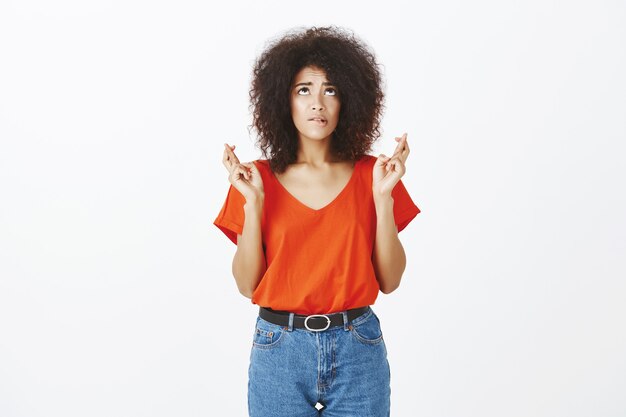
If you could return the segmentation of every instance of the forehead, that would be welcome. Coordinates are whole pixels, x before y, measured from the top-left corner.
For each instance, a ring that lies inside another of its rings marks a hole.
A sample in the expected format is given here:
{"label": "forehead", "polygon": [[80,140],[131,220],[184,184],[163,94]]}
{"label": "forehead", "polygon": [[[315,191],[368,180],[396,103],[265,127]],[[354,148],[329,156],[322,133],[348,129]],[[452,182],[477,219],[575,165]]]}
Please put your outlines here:
{"label": "forehead", "polygon": [[319,79],[323,81],[327,81],[326,77],[326,73],[324,69],[318,67],[312,66],[308,66],[299,70],[296,74],[294,78],[296,82],[306,79]]}

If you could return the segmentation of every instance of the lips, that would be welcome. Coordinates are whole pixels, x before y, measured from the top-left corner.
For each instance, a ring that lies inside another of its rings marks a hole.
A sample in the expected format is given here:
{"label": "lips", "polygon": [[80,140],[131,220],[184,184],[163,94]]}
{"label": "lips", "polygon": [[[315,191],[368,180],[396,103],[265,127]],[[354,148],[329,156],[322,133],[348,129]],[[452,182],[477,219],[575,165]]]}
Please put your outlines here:
{"label": "lips", "polygon": [[316,117],[308,119],[310,121],[320,125],[324,125],[328,122],[327,121],[325,118],[321,117]]}

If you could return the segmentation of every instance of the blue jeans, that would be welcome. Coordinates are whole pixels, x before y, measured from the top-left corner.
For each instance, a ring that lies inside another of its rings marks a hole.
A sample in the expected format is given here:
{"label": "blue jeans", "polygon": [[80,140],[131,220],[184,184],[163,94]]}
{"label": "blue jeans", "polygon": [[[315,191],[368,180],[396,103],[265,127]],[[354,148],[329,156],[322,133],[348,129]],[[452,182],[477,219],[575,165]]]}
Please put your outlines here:
{"label": "blue jeans", "polygon": [[[379,319],[371,307],[364,313],[349,323],[346,312],[342,312],[345,324],[317,332],[302,328],[293,328],[292,313],[289,326],[276,325],[257,316],[250,357],[248,392],[248,408],[250,417],[388,417],[390,413],[390,369]],[[317,410],[323,406],[322,412]]]}

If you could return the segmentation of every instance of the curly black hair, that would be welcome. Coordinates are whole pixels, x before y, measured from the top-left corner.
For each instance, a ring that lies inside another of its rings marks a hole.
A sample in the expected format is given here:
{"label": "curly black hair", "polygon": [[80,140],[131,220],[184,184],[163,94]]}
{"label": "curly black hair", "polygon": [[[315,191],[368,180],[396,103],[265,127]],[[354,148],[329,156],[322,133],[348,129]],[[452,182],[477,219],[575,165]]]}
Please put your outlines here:
{"label": "curly black hair", "polygon": [[326,27],[313,27],[306,29],[291,29],[277,39],[269,42],[265,49],[256,60],[253,67],[251,87],[249,93],[253,119],[252,127],[258,132],[258,143],[273,172],[283,173],[289,164],[294,163],[297,157],[297,130],[292,120],[289,98],[290,88],[295,76],[304,66],[315,66],[323,69],[329,81],[338,88],[341,99],[339,121],[330,144],[332,153],[342,160],[356,161],[369,152],[373,144],[380,135],[380,121],[384,106],[383,80],[375,55],[369,47],[351,32],[333,25]]}

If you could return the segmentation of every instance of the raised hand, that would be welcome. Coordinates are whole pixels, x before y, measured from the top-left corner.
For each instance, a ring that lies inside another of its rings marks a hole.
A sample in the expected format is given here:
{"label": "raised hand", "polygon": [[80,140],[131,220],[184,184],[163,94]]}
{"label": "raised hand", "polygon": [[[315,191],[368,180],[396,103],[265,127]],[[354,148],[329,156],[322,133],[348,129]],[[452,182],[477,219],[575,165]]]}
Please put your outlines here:
{"label": "raised hand", "polygon": [[229,173],[229,182],[245,197],[246,201],[263,197],[264,191],[262,178],[259,171],[254,162],[241,163],[234,152],[235,144],[231,147],[226,142],[223,157],[223,163]]}
{"label": "raised hand", "polygon": [[375,163],[373,169],[373,180],[372,187],[375,198],[382,196],[389,195],[399,180],[406,173],[405,163],[410,152],[407,140],[407,132],[400,137],[394,138],[398,143],[396,148],[392,156],[388,158],[385,154],[380,154]]}

